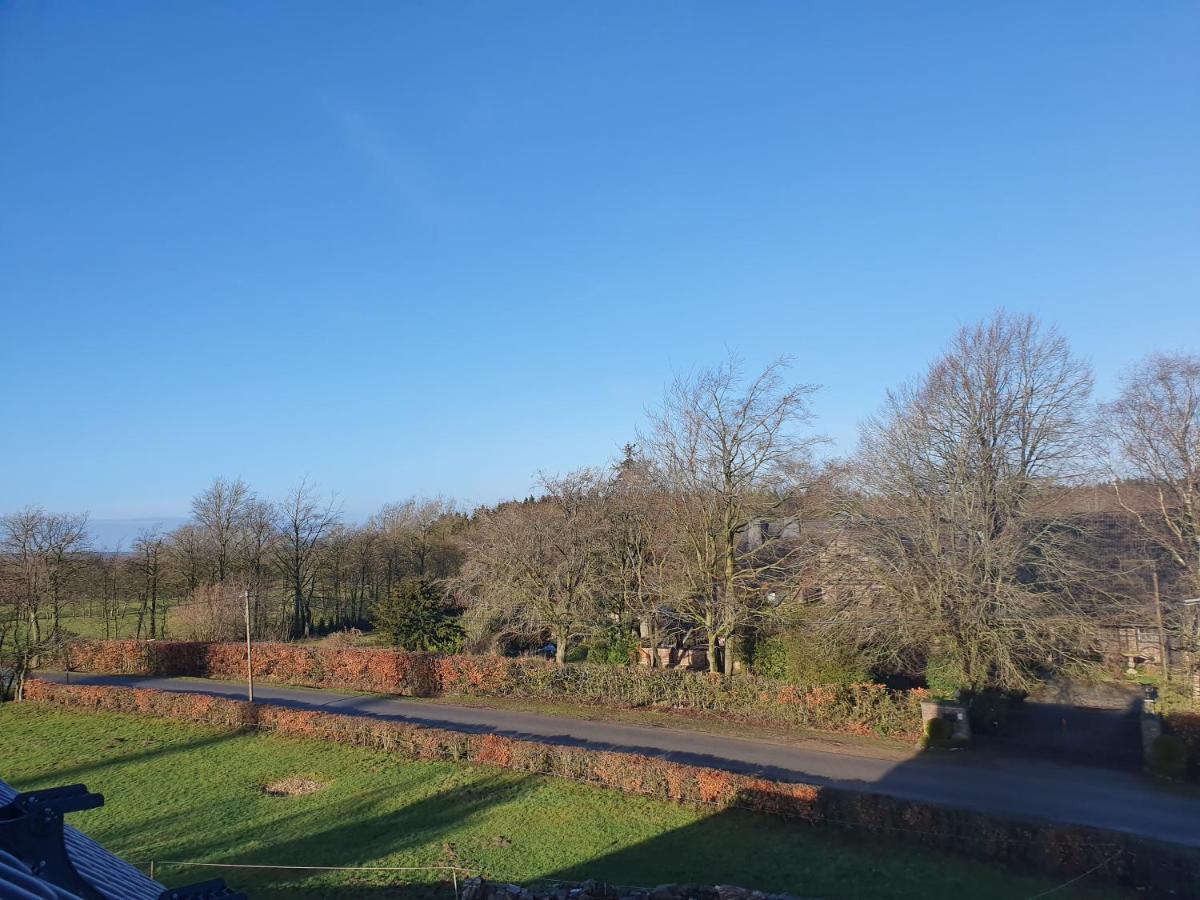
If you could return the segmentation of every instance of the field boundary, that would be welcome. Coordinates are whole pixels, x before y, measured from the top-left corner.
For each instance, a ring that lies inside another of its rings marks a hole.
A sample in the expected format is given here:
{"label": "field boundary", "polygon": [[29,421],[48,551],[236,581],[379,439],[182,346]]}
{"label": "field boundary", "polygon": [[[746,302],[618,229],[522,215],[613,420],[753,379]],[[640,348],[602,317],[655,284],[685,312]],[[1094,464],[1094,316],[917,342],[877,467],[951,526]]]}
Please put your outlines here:
{"label": "field boundary", "polygon": [[[916,742],[922,731],[921,701],[929,696],[924,689],[897,691],[875,683],[800,686],[757,676],[581,663],[560,667],[544,659],[458,654],[440,654],[389,649],[261,642],[253,648],[254,679],[282,685],[422,697],[453,695],[567,702],[605,708],[654,708],[714,714],[748,723],[866,737],[881,736]],[[59,660],[65,670],[94,674],[239,679],[246,675],[246,647],[244,643],[78,639],[67,644]]]}
{"label": "field boundary", "polygon": [[552,745],[489,734],[473,734],[403,723],[150,689],[103,686],[64,685],[33,679],[26,686],[26,700],[78,709],[140,714],[238,729],[254,728],[292,736],[329,740],[418,760],[446,760],[496,766],[519,772],[558,777],[664,800],[743,809],[942,850],[1019,869],[1069,877],[1092,873],[1094,877],[1141,888],[1156,896],[1187,896],[1200,879],[1200,850],[1094,828],[1021,821],[847,789],[765,779],[632,754]]}

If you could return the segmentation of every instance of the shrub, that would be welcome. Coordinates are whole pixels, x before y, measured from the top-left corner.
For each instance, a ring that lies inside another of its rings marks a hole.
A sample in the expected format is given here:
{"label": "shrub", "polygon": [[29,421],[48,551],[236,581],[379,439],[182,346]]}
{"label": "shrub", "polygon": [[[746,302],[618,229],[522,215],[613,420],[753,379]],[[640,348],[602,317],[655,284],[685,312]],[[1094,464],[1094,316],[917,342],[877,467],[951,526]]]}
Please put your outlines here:
{"label": "shrub", "polygon": [[232,583],[204,583],[191,591],[186,600],[170,610],[171,632],[191,641],[212,641],[235,640],[244,635],[245,626],[242,589]]}
{"label": "shrub", "polygon": [[801,625],[759,640],[755,645],[752,665],[755,674],[803,685],[824,684],[850,685],[870,681],[869,667],[856,648],[822,631]]}
{"label": "shrub", "polygon": [[589,663],[613,666],[626,666],[636,661],[636,656],[638,648],[638,640],[631,633],[623,632],[613,632],[587,646],[586,658]]}
{"label": "shrub", "polygon": [[781,680],[788,680],[788,649],[785,635],[781,633],[760,638],[754,643],[751,665],[755,674],[763,677]]}
{"label": "shrub", "polygon": [[1158,736],[1151,746],[1148,758],[1148,765],[1152,773],[1161,777],[1181,780],[1186,776],[1188,760],[1188,746],[1182,738],[1174,734],[1165,733]]}
{"label": "shrub", "polygon": [[394,586],[389,596],[375,606],[376,629],[393,645],[409,651],[425,651],[453,653],[462,649],[464,633],[457,616],[448,609],[441,594],[427,580],[407,577]]}
{"label": "shrub", "polygon": [[323,645],[331,649],[340,650],[355,648],[363,644],[363,632],[357,628],[349,627],[331,633],[322,641]]}
{"label": "shrub", "polygon": [[1185,744],[1187,749],[1191,768],[1195,774],[1194,770],[1200,766],[1200,712],[1187,709],[1169,710],[1164,716],[1164,724],[1168,733],[1177,737]]}
{"label": "shrub", "polygon": [[956,700],[966,685],[966,676],[960,663],[951,655],[932,656],[926,663],[925,678],[928,689],[936,699]]}

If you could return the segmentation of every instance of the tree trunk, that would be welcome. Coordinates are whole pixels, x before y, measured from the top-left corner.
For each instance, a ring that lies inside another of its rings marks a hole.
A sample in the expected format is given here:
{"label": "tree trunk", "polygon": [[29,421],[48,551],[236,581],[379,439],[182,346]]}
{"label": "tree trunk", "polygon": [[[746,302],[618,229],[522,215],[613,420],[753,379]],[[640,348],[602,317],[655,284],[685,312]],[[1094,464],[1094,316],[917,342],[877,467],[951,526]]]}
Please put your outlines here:
{"label": "tree trunk", "polygon": [[734,655],[734,650],[735,638],[733,634],[726,637],[723,651],[724,663],[724,673],[727,675],[733,675]]}
{"label": "tree trunk", "polygon": [[567,645],[567,636],[565,631],[556,632],[555,638],[556,642],[555,655],[556,666],[562,667],[566,665]]}

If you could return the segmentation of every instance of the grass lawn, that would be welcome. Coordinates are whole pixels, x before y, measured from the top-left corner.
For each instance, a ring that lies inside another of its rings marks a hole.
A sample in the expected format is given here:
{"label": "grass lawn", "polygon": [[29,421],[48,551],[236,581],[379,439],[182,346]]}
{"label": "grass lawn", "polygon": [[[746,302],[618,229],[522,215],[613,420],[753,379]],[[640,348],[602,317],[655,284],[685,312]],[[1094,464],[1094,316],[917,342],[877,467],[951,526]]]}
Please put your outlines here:
{"label": "grass lawn", "polygon": [[[716,812],[628,796],[588,785],[452,763],[409,762],[390,755],[318,742],[113,714],[89,714],[33,704],[0,704],[0,775],[20,790],[78,782],[106,795],[104,808],[71,815],[69,820],[136,865],[159,861],[156,877],[175,885],[220,875],[257,898],[308,897],[451,897],[451,891],[428,876],[405,873],[324,873],[309,875],[164,867],[165,860],[308,865],[458,865],[488,877],[522,882],[593,877],[622,884],[647,885],[673,881],[725,883],[827,898],[1026,898],[1055,885],[1053,880],[1015,876],[996,868],[926,851],[854,840],[834,830],[781,822],[738,811]],[[267,796],[262,786],[293,775],[322,785],[307,796]],[[1055,898],[1127,896],[1117,890],[1079,886],[1056,892]]]}

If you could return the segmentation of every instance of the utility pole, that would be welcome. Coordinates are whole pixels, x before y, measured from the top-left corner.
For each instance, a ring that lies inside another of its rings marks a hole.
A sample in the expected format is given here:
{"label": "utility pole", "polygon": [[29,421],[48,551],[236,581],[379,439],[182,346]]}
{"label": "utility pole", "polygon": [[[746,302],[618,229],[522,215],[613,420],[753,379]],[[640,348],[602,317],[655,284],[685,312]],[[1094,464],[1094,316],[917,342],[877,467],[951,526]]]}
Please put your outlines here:
{"label": "utility pole", "polygon": [[1168,644],[1164,628],[1161,599],[1159,588],[1159,580],[1156,565],[1152,571],[1153,594],[1159,641],[1163,683],[1170,682],[1170,668],[1168,654]]}
{"label": "utility pole", "polygon": [[254,699],[251,632],[251,625],[249,601],[249,590],[244,589],[245,628],[247,663],[248,701],[253,703]]}

